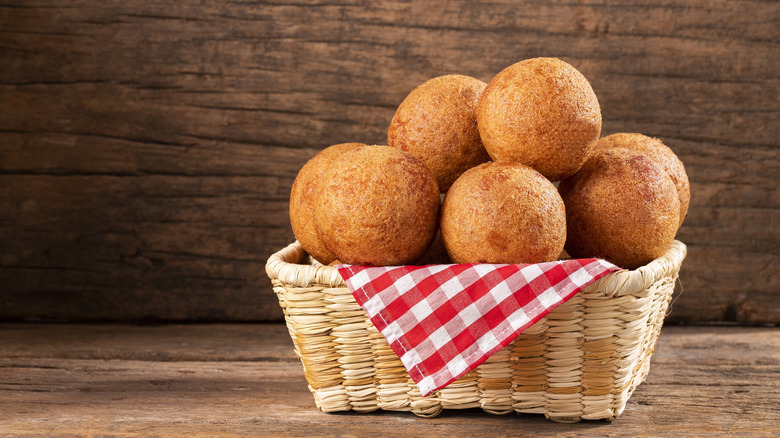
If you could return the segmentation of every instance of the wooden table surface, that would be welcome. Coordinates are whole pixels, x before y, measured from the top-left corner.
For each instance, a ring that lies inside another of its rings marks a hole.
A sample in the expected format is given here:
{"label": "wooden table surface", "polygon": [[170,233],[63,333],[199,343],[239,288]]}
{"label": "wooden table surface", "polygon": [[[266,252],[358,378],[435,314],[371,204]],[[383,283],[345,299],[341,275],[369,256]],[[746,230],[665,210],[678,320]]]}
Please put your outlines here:
{"label": "wooden table surface", "polygon": [[284,325],[273,324],[134,326],[122,325],[0,324],[0,436],[438,436],[511,436],[532,434],[538,436],[776,436],[780,431],[780,328],[671,326],[663,329],[648,379],[636,390],[622,416],[611,423],[604,421],[558,424],[537,415],[489,415],[478,410],[446,411],[435,419],[422,419],[408,413],[326,414],[316,410]]}

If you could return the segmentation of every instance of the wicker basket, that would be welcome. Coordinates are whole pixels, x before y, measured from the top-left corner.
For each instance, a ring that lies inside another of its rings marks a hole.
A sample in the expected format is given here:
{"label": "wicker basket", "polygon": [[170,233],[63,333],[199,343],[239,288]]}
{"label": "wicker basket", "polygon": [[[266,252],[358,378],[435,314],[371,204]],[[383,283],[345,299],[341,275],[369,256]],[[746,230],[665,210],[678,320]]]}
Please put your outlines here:
{"label": "wicker basket", "polygon": [[335,268],[312,262],[297,241],[270,257],[266,269],[285,315],[287,325],[317,407],[326,412],[353,410],[363,412],[378,410],[410,411],[419,416],[435,416],[443,409],[481,408],[488,413],[538,413],[560,422],[603,419],[612,420],[621,414],[630,395],[647,375],[650,361],[686,250],[685,244],[675,241],[663,257],[635,270],[615,272],[600,279],[554,310],[474,370],[441,390],[423,398],[399,359],[356,302]]}

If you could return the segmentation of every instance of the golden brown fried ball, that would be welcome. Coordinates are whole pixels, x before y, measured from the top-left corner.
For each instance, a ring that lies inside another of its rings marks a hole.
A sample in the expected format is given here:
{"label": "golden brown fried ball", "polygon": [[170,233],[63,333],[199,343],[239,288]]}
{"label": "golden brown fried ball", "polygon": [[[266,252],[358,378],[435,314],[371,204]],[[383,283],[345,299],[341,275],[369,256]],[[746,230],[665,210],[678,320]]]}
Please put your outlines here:
{"label": "golden brown fried ball", "polygon": [[388,130],[388,145],[402,149],[420,158],[432,172],[436,179],[442,193],[446,192],[455,180],[466,170],[490,159],[481,141],[477,127],[475,110],[480,96],[487,84],[475,78],[459,75],[447,75],[430,79],[413,90],[398,107]]}
{"label": "golden brown fried ball", "polygon": [[[441,230],[440,227],[429,249],[415,264],[420,265],[450,264],[453,263],[448,254],[441,234]],[[441,204],[445,198],[445,194],[440,195]]]}
{"label": "golden brown fried ball", "polygon": [[688,177],[683,164],[672,150],[657,139],[637,133],[616,133],[601,139],[596,143],[595,151],[618,147],[626,148],[631,151],[645,155],[670,175],[678,193],[680,202],[680,226],[687,215],[690,201],[690,187]]}
{"label": "golden brown fried ball", "polygon": [[315,221],[319,236],[328,248],[344,263],[377,266],[410,264],[420,258],[429,247],[437,232],[440,201],[439,190],[434,177],[421,160],[399,149],[386,146],[366,146],[342,155],[324,179],[320,199],[316,202]]}
{"label": "golden brown fried ball", "polygon": [[587,161],[579,172],[559,184],[559,190],[566,206],[567,226],[568,237],[565,249],[574,258],[603,258],[621,267],[632,269],[643,265],[664,254],[673,240],[679,224],[680,202],[673,182],[670,176],[646,156],[621,148],[615,148],[597,152]]}
{"label": "golden brown fried ball", "polygon": [[575,173],[587,159],[600,134],[602,120],[598,100],[587,79],[571,65],[556,58],[534,58],[525,60],[508,67],[495,76],[488,84],[480,99],[477,109],[478,127],[483,144],[494,161],[515,161],[532,167],[552,181],[558,181]]}
{"label": "golden brown fried ball", "polygon": [[334,260],[335,256],[321,241],[316,231],[314,219],[315,202],[318,198],[322,179],[341,155],[365,145],[361,143],[344,143],[331,146],[321,151],[306,163],[299,172],[292,187],[290,198],[289,213],[293,232],[305,251],[321,263],[327,264]]}
{"label": "golden brown fried ball", "polygon": [[442,209],[441,230],[445,245],[450,256],[455,263],[537,263],[555,260],[563,250],[566,237],[566,228],[564,204],[554,185],[540,173],[525,165],[509,162],[494,162],[480,165],[465,172],[453,185],[447,195]]}
{"label": "golden brown fried ball", "polygon": [[419,265],[451,264],[452,261],[447,253],[440,230],[436,235],[428,251],[414,264]]}

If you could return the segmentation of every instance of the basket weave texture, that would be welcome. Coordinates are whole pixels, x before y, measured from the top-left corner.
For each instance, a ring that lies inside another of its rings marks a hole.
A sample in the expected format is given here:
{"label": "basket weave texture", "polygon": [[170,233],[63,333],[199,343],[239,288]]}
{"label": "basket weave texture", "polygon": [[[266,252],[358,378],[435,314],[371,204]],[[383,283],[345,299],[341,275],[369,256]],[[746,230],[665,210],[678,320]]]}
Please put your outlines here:
{"label": "basket weave texture", "polygon": [[558,307],[474,370],[446,387],[423,398],[398,357],[356,302],[336,268],[322,265],[308,257],[297,241],[268,258],[266,269],[285,315],[286,323],[317,407],[326,412],[351,410],[365,412],[377,410],[409,411],[419,416],[435,416],[445,409],[481,408],[488,413],[537,413],[559,422],[618,418],[631,394],[648,374],[650,361],[686,250],[685,244],[675,241],[663,256],[636,270],[614,272],[598,280]]}

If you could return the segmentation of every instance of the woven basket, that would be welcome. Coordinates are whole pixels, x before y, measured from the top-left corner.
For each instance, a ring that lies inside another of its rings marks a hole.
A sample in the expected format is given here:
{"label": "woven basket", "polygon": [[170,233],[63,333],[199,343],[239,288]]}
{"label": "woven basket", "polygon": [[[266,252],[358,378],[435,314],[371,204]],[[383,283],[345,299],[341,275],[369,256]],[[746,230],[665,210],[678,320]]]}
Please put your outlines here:
{"label": "woven basket", "polygon": [[269,258],[266,269],[285,315],[287,325],[317,407],[326,412],[351,410],[365,412],[377,410],[410,411],[419,416],[431,417],[446,409],[480,408],[489,413],[538,413],[559,422],[617,418],[622,412],[630,395],[648,374],[650,361],[686,250],[685,245],[676,240],[662,257],[636,270],[611,273],[597,281],[554,310],[474,370],[446,387],[423,398],[399,359],[354,299],[336,269],[311,261],[297,241]]}

